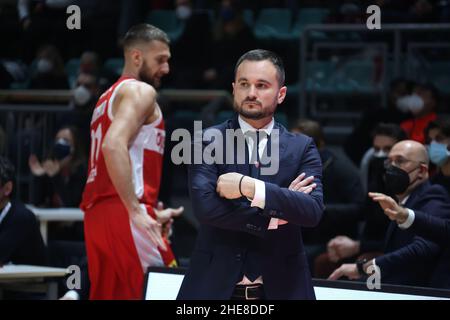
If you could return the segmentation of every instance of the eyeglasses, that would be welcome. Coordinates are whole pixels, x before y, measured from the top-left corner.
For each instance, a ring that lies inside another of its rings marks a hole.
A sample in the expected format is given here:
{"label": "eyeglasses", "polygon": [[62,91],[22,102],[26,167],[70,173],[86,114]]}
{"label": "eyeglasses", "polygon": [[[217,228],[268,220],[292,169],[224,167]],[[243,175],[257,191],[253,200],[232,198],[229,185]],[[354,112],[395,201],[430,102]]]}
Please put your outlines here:
{"label": "eyeglasses", "polygon": [[406,163],[411,162],[415,162],[421,164],[424,162],[412,160],[401,157],[399,157],[395,159],[386,159],[384,162],[384,164],[385,168],[386,168],[392,165],[392,166],[399,167],[403,167]]}

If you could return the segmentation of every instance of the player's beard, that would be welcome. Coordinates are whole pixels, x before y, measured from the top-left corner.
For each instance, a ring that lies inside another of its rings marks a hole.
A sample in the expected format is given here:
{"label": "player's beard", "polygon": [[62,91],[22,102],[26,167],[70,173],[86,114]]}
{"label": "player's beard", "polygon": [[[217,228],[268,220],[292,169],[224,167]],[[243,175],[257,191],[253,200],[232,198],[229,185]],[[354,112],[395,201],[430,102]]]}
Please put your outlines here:
{"label": "player's beard", "polygon": [[[256,100],[252,100],[247,98],[246,99],[242,101],[240,105],[239,105],[235,100],[233,105],[235,111],[245,118],[249,119],[256,120],[262,119],[271,116],[273,116],[275,109],[276,108],[270,109],[272,108],[263,108],[262,103]],[[246,110],[244,106],[245,102],[251,102],[260,106],[260,110]]]}
{"label": "player's beard", "polygon": [[145,60],[144,60],[140,70],[139,71],[138,75],[140,80],[156,88],[159,86],[159,82],[154,79],[151,75],[151,71],[148,67]]}

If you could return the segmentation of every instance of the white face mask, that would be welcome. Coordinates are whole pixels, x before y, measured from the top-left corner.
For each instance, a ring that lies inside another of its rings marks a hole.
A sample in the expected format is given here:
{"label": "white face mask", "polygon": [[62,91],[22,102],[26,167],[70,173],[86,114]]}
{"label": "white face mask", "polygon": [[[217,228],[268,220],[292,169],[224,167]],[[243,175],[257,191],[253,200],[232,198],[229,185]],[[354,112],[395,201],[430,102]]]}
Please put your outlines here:
{"label": "white face mask", "polygon": [[373,153],[373,157],[378,158],[387,158],[388,154],[389,153],[384,152],[383,150],[379,150],[379,151]]}
{"label": "white face mask", "polygon": [[418,114],[422,111],[424,106],[424,102],[422,98],[418,95],[414,93],[415,94],[408,95],[398,98],[396,104],[398,109],[403,112],[408,112],[408,111],[414,114]]}
{"label": "white face mask", "polygon": [[47,59],[43,58],[42,58],[38,60],[36,66],[38,72],[41,73],[47,73],[52,70],[53,66],[53,63]]}
{"label": "white face mask", "polygon": [[422,111],[424,107],[424,103],[423,98],[416,94],[412,94],[410,99],[410,103],[409,107],[411,112],[416,115]]}
{"label": "white face mask", "polygon": [[79,85],[73,92],[73,98],[76,105],[81,106],[85,105],[91,98],[91,92],[83,85]]}
{"label": "white face mask", "polygon": [[192,11],[190,7],[186,5],[181,5],[176,8],[176,13],[177,17],[181,20],[185,20],[189,18],[191,15]]}

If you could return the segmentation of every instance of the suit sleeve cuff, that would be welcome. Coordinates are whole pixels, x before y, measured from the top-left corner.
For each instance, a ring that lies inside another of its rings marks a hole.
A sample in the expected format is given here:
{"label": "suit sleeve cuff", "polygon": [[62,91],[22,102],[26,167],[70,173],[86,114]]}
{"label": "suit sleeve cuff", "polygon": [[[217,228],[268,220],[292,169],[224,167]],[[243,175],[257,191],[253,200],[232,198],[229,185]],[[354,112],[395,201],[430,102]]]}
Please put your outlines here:
{"label": "suit sleeve cuff", "polygon": [[410,227],[413,223],[415,219],[415,214],[413,210],[407,208],[408,214],[408,216],[405,222],[401,224],[398,224],[399,228],[404,229],[406,229]]}
{"label": "suit sleeve cuff", "polygon": [[262,209],[266,208],[265,207],[265,184],[263,181],[255,179],[255,192],[253,200],[251,200],[251,207],[258,207]]}

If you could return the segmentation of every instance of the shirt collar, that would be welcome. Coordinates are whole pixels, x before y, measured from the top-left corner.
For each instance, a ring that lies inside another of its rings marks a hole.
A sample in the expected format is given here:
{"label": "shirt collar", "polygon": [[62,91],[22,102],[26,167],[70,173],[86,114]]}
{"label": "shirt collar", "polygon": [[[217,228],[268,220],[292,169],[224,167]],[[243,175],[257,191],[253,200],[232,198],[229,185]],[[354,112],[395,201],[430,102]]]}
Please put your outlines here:
{"label": "shirt collar", "polygon": [[409,198],[410,196],[411,195],[407,195],[401,202],[400,205],[404,206]]}
{"label": "shirt collar", "polygon": [[0,225],[1,223],[7,214],[11,207],[11,202],[8,202],[3,209],[0,214]]}
{"label": "shirt collar", "polygon": [[264,131],[268,137],[270,135],[273,129],[274,125],[274,120],[273,116],[271,122],[264,127],[259,129],[257,129],[253,127],[244,120],[242,119],[240,115],[239,114],[238,120],[240,127],[243,133],[244,134],[249,131],[258,131],[256,130]]}

